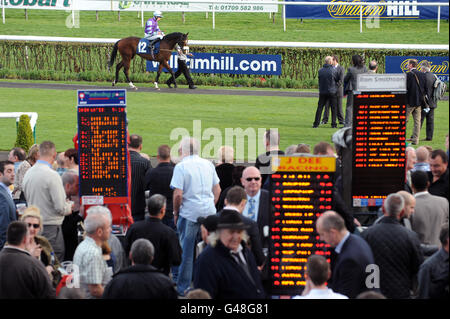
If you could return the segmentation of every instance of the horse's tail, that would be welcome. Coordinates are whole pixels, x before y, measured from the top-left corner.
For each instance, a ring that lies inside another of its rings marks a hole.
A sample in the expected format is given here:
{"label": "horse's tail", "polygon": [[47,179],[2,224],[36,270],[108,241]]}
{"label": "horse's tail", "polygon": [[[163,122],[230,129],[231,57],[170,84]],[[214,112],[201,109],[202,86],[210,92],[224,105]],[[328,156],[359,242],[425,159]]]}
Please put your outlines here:
{"label": "horse's tail", "polygon": [[116,42],[113,48],[113,50],[111,54],[110,60],[108,64],[108,69],[110,69],[114,63],[115,59],[117,55],[118,48],[118,44],[120,41],[120,40]]}

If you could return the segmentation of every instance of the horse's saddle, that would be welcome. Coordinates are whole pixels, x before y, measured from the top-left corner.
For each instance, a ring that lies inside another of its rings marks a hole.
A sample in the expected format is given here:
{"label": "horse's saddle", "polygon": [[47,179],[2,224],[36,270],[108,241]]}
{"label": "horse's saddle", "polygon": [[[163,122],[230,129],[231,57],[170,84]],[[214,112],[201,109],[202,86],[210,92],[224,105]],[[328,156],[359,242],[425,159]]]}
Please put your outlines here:
{"label": "horse's saddle", "polygon": [[[141,38],[138,44],[137,51],[138,54],[151,54],[150,49],[151,46],[150,43],[153,42],[145,38]],[[154,44],[154,49],[153,53],[154,55],[158,54],[160,47],[160,40],[158,39]]]}

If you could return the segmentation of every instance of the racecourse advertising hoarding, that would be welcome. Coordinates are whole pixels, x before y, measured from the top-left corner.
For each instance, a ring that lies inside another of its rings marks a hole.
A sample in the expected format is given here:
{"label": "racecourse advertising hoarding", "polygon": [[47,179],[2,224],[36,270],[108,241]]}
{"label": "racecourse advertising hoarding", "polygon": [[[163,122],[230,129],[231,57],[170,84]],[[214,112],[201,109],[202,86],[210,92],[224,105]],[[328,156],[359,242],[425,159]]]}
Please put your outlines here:
{"label": "racecourse advertising hoarding", "polygon": [[[76,10],[81,11],[153,11],[155,10],[181,12],[205,12],[209,11],[224,12],[278,12],[278,5],[254,4],[249,4],[241,3],[246,0],[232,0],[227,3],[222,3],[218,0],[213,0],[209,3],[195,3],[183,2],[161,1],[120,1],[82,0],[5,0],[5,8],[28,9]],[[260,2],[273,1],[271,0],[260,0]]]}
{"label": "racecourse advertising hoarding", "polygon": [[[215,73],[242,74],[265,75],[281,75],[281,55],[266,55],[244,54],[231,54],[209,53],[194,53],[194,58],[188,59],[188,65],[191,71],[197,73]],[[178,67],[176,53],[172,53],[169,63],[170,66],[175,72]],[[147,61],[147,71],[157,71],[159,64],[158,62],[151,61]]]}
{"label": "racecourse advertising hoarding", "polygon": [[419,63],[417,69],[421,70],[422,63],[425,61],[429,62],[431,66],[430,71],[436,75],[441,81],[448,82],[449,80],[449,57],[433,56],[432,57],[428,56],[385,56],[385,73],[406,73],[408,70],[408,63],[409,59],[417,59]]}
{"label": "racecourse advertising hoarding", "polygon": [[[360,19],[361,9],[363,18],[372,18],[377,17],[381,19],[437,19],[438,6],[417,6],[417,3],[433,3],[446,2],[441,0],[413,0],[401,1],[391,0],[387,1],[381,0],[331,0],[329,6],[320,6],[286,5],[286,18],[326,19]],[[449,19],[449,6],[441,8],[440,19]],[[355,2],[363,2],[368,4],[361,6],[347,4]],[[288,2],[296,2],[304,0],[285,0]],[[322,0],[310,0],[310,2],[322,2]],[[394,4],[379,6],[378,3]]]}

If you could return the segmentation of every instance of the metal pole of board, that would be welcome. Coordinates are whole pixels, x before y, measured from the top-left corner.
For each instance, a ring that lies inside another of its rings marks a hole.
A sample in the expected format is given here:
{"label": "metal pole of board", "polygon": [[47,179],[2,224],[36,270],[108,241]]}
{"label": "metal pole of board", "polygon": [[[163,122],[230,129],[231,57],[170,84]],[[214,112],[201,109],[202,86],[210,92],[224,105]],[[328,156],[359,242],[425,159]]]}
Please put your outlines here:
{"label": "metal pole of board", "polygon": [[438,12],[437,27],[437,33],[440,33],[440,19],[441,7],[439,4],[438,8]]}
{"label": "metal pole of board", "polygon": [[213,6],[212,13],[213,27],[213,31],[215,28],[215,12],[214,3]]}
{"label": "metal pole of board", "polygon": [[360,33],[364,32],[363,31],[363,27],[362,24],[363,26],[362,18],[363,14],[362,16],[362,5],[359,6],[360,10]]}
{"label": "metal pole of board", "polygon": [[2,2],[2,16],[3,24],[7,23],[5,21],[5,0],[1,0]]}
{"label": "metal pole of board", "polygon": [[283,11],[282,9],[283,17],[283,29],[285,33],[286,31],[286,6],[287,5],[283,4]]}

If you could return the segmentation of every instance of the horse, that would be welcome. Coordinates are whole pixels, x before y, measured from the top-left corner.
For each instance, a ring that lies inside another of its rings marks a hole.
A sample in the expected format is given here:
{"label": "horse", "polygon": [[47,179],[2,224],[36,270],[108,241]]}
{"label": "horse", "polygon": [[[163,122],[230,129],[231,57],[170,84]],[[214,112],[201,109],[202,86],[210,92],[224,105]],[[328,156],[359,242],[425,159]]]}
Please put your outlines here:
{"label": "horse", "polygon": [[184,34],[179,32],[175,32],[164,36],[160,43],[160,49],[158,53],[152,57],[152,54],[143,54],[137,53],[137,47],[141,38],[137,37],[129,37],[121,39],[115,43],[108,65],[108,69],[110,69],[114,63],[118,51],[122,58],[121,62],[117,64],[115,79],[112,84],[113,87],[118,81],[119,71],[123,66],[125,76],[131,88],[137,90],[137,87],[130,81],[128,73],[129,71],[131,61],[135,56],[136,54],[147,60],[159,62],[159,66],[154,84],[155,84],[155,88],[159,90],[158,81],[163,68],[164,67],[169,71],[173,79],[174,87],[177,87],[173,70],[169,66],[168,62],[171,56],[171,53],[177,43],[181,48],[187,45],[188,33]]}

